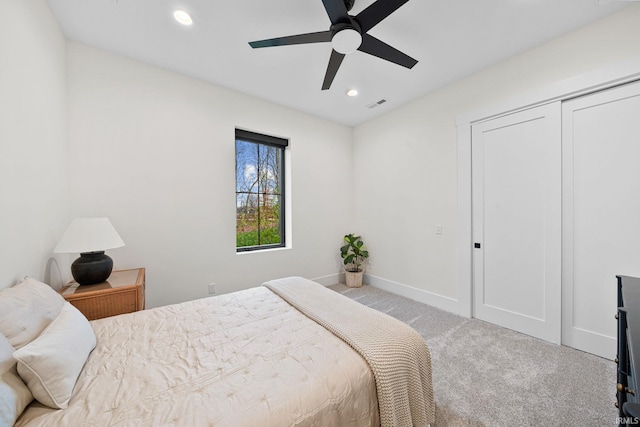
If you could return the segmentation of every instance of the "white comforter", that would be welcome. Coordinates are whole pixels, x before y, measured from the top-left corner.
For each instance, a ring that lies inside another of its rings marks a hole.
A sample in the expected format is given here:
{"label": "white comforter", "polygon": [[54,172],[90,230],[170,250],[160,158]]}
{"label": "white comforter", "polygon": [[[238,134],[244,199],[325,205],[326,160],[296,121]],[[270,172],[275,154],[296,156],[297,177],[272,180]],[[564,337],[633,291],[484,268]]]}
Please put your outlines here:
{"label": "white comforter", "polygon": [[34,402],[17,422],[16,426],[191,426],[378,426],[379,422],[375,383],[370,369],[362,357],[334,335],[299,312],[264,286],[244,291],[90,322],[97,336],[97,346],[90,356],[76,385],[68,410],[51,410]]}

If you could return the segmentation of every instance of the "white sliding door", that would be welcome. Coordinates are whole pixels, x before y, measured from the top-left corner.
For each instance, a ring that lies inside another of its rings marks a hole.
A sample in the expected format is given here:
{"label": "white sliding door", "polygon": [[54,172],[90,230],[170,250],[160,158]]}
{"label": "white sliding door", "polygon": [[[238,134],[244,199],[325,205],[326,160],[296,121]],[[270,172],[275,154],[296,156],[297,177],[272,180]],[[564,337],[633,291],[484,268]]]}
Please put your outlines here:
{"label": "white sliding door", "polygon": [[640,83],[634,83],[574,99],[563,104],[563,302],[563,344],[611,359],[616,356],[616,323],[614,317],[616,310],[616,275],[640,276]]}
{"label": "white sliding door", "polygon": [[477,247],[473,249],[474,317],[559,344],[561,333],[561,160],[561,103],[556,102],[472,125],[473,235]]}

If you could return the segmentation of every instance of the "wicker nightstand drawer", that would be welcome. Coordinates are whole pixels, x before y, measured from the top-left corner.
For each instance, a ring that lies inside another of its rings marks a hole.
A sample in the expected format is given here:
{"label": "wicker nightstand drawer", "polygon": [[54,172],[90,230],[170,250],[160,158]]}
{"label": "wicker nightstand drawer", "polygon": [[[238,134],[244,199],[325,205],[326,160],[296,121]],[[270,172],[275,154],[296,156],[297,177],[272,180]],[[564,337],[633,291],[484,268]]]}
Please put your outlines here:
{"label": "wicker nightstand drawer", "polygon": [[101,318],[143,310],[145,305],[145,268],[114,271],[106,282],[93,285],[79,285],[74,281],[59,291],[63,297],[82,312],[90,321]]}

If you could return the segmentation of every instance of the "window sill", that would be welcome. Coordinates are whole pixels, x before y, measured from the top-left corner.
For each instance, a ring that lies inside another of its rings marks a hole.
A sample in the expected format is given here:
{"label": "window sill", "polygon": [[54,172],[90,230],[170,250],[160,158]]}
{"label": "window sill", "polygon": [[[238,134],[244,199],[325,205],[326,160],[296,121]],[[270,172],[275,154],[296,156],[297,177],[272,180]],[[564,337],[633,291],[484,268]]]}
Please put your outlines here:
{"label": "window sill", "polygon": [[291,248],[290,246],[284,246],[286,247],[281,247],[264,249],[260,249],[245,251],[238,251],[237,250],[236,255],[246,255],[259,253],[274,252],[288,250],[292,249]]}

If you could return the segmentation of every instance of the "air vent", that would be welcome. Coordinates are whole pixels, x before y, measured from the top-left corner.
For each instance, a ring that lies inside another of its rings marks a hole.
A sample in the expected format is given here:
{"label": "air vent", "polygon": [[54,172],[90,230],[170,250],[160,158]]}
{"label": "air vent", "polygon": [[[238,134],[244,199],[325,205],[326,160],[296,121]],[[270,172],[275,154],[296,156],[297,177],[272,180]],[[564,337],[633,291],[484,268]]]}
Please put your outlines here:
{"label": "air vent", "polygon": [[381,99],[378,101],[367,105],[365,106],[369,109],[372,109],[378,107],[378,106],[383,104],[387,102],[387,100],[385,99]]}

